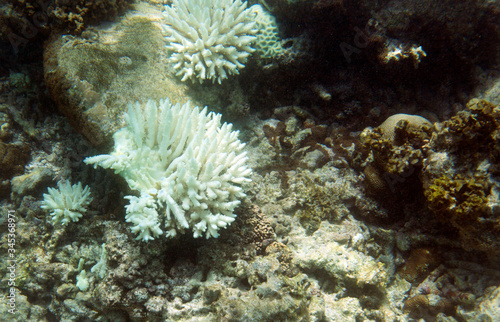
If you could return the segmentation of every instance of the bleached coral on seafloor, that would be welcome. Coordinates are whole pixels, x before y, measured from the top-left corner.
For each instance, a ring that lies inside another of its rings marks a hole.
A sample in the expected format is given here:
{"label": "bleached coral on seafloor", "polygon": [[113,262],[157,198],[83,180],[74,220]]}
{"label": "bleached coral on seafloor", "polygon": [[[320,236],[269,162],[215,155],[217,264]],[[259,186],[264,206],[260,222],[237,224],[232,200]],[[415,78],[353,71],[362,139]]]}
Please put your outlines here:
{"label": "bleached coral on seafloor", "polygon": [[163,27],[167,42],[167,48],[171,53],[169,59],[178,76],[182,77],[182,81],[189,80],[202,82],[209,79],[220,83],[230,75],[239,74],[251,53],[255,51],[251,44],[256,40],[257,27],[253,20],[254,16],[246,1],[236,0],[173,0],[171,5],[165,7],[164,15],[165,21]]}
{"label": "bleached coral on seafloor", "polygon": [[42,202],[41,209],[50,210],[51,218],[54,224],[59,224],[66,225],[70,222],[77,222],[87,210],[87,207],[92,200],[90,189],[88,186],[82,187],[81,181],[78,184],[72,185],[68,182],[58,182],[58,189],[52,188],[48,188],[48,193],[43,195],[44,199]]}
{"label": "bleached coral on seafloor", "polygon": [[132,223],[132,231],[138,234],[137,239],[148,241],[163,234],[162,221],[166,237],[171,238],[188,229],[192,230],[195,238],[204,235],[208,238],[219,236],[218,229],[227,227],[235,218],[234,210],[245,195],[240,185],[250,181],[251,170],[245,164],[247,158],[246,153],[242,151],[245,145],[237,139],[238,131],[232,131],[232,125],[225,123],[221,125],[221,115],[210,112],[206,108],[192,107],[189,103],[172,105],[168,99],[159,102],[149,101],[145,104],[131,104],[125,118],[127,125],[114,134],[114,151],[107,155],[100,155],[84,159],[85,163],[112,169],[126,180],[130,188],[138,192],[137,196],[125,196],[130,202],[126,207],[126,221]]}

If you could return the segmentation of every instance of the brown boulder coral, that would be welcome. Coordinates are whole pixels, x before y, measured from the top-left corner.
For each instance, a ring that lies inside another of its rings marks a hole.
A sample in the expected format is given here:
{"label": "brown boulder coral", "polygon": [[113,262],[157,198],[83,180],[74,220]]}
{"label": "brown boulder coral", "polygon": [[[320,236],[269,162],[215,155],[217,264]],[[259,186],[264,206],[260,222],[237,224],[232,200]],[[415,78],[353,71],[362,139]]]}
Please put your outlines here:
{"label": "brown boulder coral", "polygon": [[407,114],[401,113],[390,116],[386,119],[378,128],[383,131],[383,138],[386,138],[395,143],[400,139],[401,131],[403,124],[398,122],[407,122],[405,128],[408,132],[412,131],[413,132],[418,131],[425,126],[432,128],[432,123],[424,117],[417,115]]}

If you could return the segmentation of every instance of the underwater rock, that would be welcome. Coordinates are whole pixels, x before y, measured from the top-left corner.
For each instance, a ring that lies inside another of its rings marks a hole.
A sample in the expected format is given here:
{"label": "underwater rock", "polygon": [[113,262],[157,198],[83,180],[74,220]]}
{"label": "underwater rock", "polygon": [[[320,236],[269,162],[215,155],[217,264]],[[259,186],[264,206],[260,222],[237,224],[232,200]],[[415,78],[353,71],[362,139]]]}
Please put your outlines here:
{"label": "underwater rock", "polygon": [[29,172],[13,177],[11,181],[12,191],[18,195],[24,195],[28,192],[34,191],[38,187],[45,183],[47,183],[54,178],[54,172],[47,168],[38,167]]}
{"label": "underwater rock", "polygon": [[[440,265],[426,276],[424,280],[419,283],[414,283],[404,302],[403,311],[413,318],[423,318],[426,320],[432,320],[437,316],[445,314],[449,316],[458,317],[466,321],[475,321],[484,320],[477,318],[484,313],[495,315],[498,310],[493,309],[490,305],[495,303],[498,292],[496,296],[494,291],[497,287],[500,275],[495,268],[490,269],[474,263],[458,260],[449,260]],[[484,304],[485,311],[478,310]],[[495,318],[490,321],[496,321]],[[462,257],[457,255],[458,258]]]}
{"label": "underwater rock", "polygon": [[[333,283],[329,288],[335,289],[344,283],[361,288],[371,286],[383,291],[389,277],[385,269],[384,264],[367,255],[352,248],[334,241],[336,238],[334,225],[323,222],[315,233],[311,236],[297,237],[289,247],[294,251],[294,256],[299,266],[306,271],[311,272],[315,272],[324,278],[324,283]],[[361,233],[359,238],[365,239]]]}
{"label": "underwater rock", "polygon": [[17,45],[25,45],[29,40],[41,35],[47,35],[51,29],[65,30],[73,34],[79,34],[87,25],[104,20],[111,20],[130,6],[131,0],[80,0],[76,1],[54,0],[46,0],[42,1],[32,0],[20,1],[6,0],[0,9],[0,37],[10,41],[13,46]]}
{"label": "underwater rock", "polygon": [[28,154],[26,150],[20,147],[18,147],[12,144],[7,144],[0,141],[0,168],[2,169],[1,178],[10,178],[12,175],[17,174],[23,171],[24,166],[28,160]]}
{"label": "underwater rock", "polygon": [[486,90],[483,95],[484,99],[490,102],[494,105],[500,105],[500,77],[496,79],[492,83],[491,87]]}
{"label": "underwater rock", "polygon": [[416,248],[411,251],[409,255],[404,264],[399,271],[399,275],[405,279],[410,282],[414,282],[417,278],[421,276],[430,270],[438,262],[437,255],[433,249],[427,248]]}
{"label": "underwater rock", "polygon": [[30,303],[27,296],[19,293],[16,294],[15,309],[15,313],[13,314],[8,311],[10,307],[6,301],[2,301],[0,304],[0,316],[5,317],[9,316],[9,321],[15,322],[34,321],[46,321],[46,317],[49,310],[43,306]]}
{"label": "underwater rock", "polygon": [[333,295],[329,295],[325,297],[325,309],[326,321],[350,321],[365,320],[362,308],[358,299],[351,297],[347,297],[336,300]]}
{"label": "underwater rock", "polygon": [[492,321],[496,321],[500,320],[500,287],[492,288],[493,290],[488,294],[484,298],[479,305],[479,310],[480,314],[478,314],[481,318],[485,320],[489,317]]}
{"label": "underwater rock", "polygon": [[[296,171],[287,173],[287,193],[284,202],[286,202],[289,208],[296,207],[295,215],[304,229],[311,234],[319,228],[322,221],[327,220],[333,223],[338,223],[350,213],[349,209],[355,200],[362,197],[359,190],[354,186],[357,179],[356,174],[352,171],[344,171],[331,166],[331,164],[327,164],[323,167],[317,169],[313,172],[299,169]],[[345,233],[340,233],[332,237],[335,241],[345,239],[340,236]],[[357,229],[353,227],[355,233],[358,233]],[[335,228],[334,232],[339,232]]]}
{"label": "underwater rock", "polygon": [[159,100],[167,95],[173,103],[184,103],[190,99],[187,95],[187,85],[181,83],[172,75],[166,60],[164,47],[165,43],[159,23],[161,19],[161,11],[143,4],[140,12],[130,12],[113,24],[104,24],[86,29],[80,36],[57,34],[52,35],[46,44],[44,54],[45,81],[52,97],[63,114],[65,114],[73,126],[95,146],[100,147],[111,144],[111,135],[121,126],[122,116],[129,104],[136,101],[145,102],[150,99]]}

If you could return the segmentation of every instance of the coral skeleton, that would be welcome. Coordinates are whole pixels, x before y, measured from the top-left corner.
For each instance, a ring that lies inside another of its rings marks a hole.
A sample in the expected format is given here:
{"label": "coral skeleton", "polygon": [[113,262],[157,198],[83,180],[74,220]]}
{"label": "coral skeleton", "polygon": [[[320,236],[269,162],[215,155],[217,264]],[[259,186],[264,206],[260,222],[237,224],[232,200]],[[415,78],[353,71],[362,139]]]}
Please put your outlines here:
{"label": "coral skeleton", "polygon": [[49,210],[54,224],[59,224],[66,225],[70,222],[77,222],[87,210],[87,207],[92,200],[90,189],[88,186],[82,187],[81,181],[78,184],[72,185],[68,182],[58,182],[58,189],[52,188],[48,188],[48,193],[43,195],[44,199],[41,206],[42,209]]}
{"label": "coral skeleton", "polygon": [[164,233],[160,227],[162,222],[165,229],[165,237],[170,238],[188,229],[192,230],[195,238],[204,235],[208,238],[219,236],[218,228],[224,228],[235,219],[234,209],[240,204],[240,199],[246,195],[240,185],[251,180],[247,178],[252,172],[245,164],[248,156],[242,151],[244,144],[237,139],[238,131],[232,131],[232,124],[220,124],[221,115],[207,112],[207,108],[192,107],[189,103],[172,105],[168,99],[157,102],[150,101],[143,105],[137,103],[131,104],[125,118],[128,125],[114,134],[115,147],[111,154],[85,158],[85,163],[112,169],[126,180],[131,189],[137,191],[138,195],[126,196],[130,203],[126,207],[126,221],[132,223],[132,231],[138,234],[137,239],[148,241]]}
{"label": "coral skeleton", "polygon": [[383,55],[382,55],[384,63],[388,63],[393,60],[396,61],[400,61],[400,59],[405,59],[410,58],[414,61],[414,66],[416,69],[421,61],[421,59],[427,56],[427,53],[423,50],[422,46],[410,45],[412,46],[403,46],[403,44],[399,44],[397,47],[394,43],[386,44],[386,49]]}
{"label": "coral skeleton", "polygon": [[182,81],[198,79],[200,83],[208,79],[220,83],[230,75],[239,73],[250,54],[256,50],[250,46],[256,39],[255,35],[257,31],[255,22],[253,20],[254,15],[246,3],[240,0],[173,0],[171,6],[165,6],[164,16],[165,20],[163,27],[166,37],[167,43],[166,47],[171,54],[169,59],[178,76],[182,77]]}

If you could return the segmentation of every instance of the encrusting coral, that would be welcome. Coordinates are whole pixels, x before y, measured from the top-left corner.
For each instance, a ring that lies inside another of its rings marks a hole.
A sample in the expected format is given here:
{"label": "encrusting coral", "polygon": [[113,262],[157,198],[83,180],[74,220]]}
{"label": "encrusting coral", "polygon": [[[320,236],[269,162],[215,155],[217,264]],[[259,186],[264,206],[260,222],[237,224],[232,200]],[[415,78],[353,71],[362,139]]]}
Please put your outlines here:
{"label": "encrusting coral", "polygon": [[409,176],[417,177],[421,186],[404,185],[413,189],[415,193],[423,192],[429,208],[435,213],[439,223],[452,228],[458,235],[462,246],[467,249],[486,250],[496,250],[500,242],[497,236],[500,229],[498,222],[498,177],[500,170],[498,163],[500,156],[500,108],[484,100],[473,99],[467,103],[466,109],[435,127],[423,117],[400,114],[391,117],[376,129],[366,128],[360,136],[365,148],[371,153],[373,160],[365,169],[366,180],[376,191],[390,188],[394,192],[396,183],[407,182]]}
{"label": "encrusting coral", "polygon": [[148,241],[164,233],[159,225],[164,221],[165,237],[173,237],[187,229],[191,229],[195,238],[204,235],[208,237],[218,237],[218,230],[233,222],[236,216],[233,211],[240,203],[240,199],[246,196],[240,185],[250,181],[248,177],[252,172],[245,164],[247,157],[242,150],[245,145],[237,139],[238,131],[232,131],[232,124],[220,123],[221,115],[196,107],[191,107],[190,103],[172,105],[168,99],[158,103],[151,101],[143,105],[137,103],[131,104],[125,118],[128,125],[114,134],[115,145],[112,154],[90,157],[84,160],[85,163],[112,169],[126,180],[130,188],[138,192],[140,196],[125,196],[131,201],[126,207],[126,221],[133,224],[132,231],[138,234],[137,239]]}
{"label": "encrusting coral", "polygon": [[258,30],[256,37],[255,45],[256,53],[263,59],[275,59],[280,55],[284,54],[284,49],[281,44],[281,40],[278,35],[278,28],[275,17],[269,13],[265,11],[263,7],[259,5],[253,5],[250,9],[254,15]]}
{"label": "encrusting coral", "polygon": [[470,178],[461,174],[457,174],[451,177],[444,176],[440,178],[435,179],[426,191],[425,194],[429,203],[430,208],[434,210],[437,214],[441,215],[443,220],[450,222],[459,228],[466,223],[472,220],[486,209],[488,201],[486,197],[489,191],[489,185],[484,176],[479,176]]}
{"label": "encrusting coral", "polygon": [[495,240],[489,237],[490,235],[500,231],[500,225],[494,223],[490,217],[488,206],[489,201],[488,196],[490,193],[490,185],[487,179],[484,175],[478,174],[474,177],[470,177],[462,174],[456,174],[450,177],[444,176],[433,180],[425,191],[425,195],[429,203],[429,207],[436,213],[441,221],[454,227],[458,232],[462,240],[462,244],[468,248],[481,249],[488,249]]}

